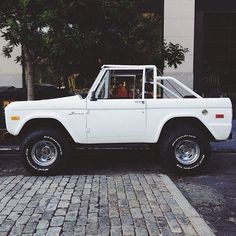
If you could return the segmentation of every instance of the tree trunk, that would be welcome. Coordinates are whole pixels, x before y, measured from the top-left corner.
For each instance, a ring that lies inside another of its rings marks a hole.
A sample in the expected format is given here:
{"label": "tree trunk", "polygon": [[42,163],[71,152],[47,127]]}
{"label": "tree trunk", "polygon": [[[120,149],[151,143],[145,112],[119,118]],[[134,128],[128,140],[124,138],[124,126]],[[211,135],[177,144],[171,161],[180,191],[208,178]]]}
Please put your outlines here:
{"label": "tree trunk", "polygon": [[33,64],[29,49],[27,49],[24,45],[23,50],[25,62],[25,75],[27,91],[27,100],[34,100],[34,73]]}
{"label": "tree trunk", "polygon": [[35,96],[34,98],[34,88],[33,73],[33,68],[31,63],[29,62],[27,62],[26,65],[26,74],[27,90],[27,100],[34,100]]}

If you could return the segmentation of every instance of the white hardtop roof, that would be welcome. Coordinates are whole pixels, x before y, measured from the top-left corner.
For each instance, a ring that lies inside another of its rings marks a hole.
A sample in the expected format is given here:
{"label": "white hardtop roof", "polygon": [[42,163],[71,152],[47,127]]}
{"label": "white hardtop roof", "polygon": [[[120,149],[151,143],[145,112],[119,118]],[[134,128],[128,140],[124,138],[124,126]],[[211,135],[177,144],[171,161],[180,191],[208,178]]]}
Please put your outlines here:
{"label": "white hardtop roof", "polygon": [[152,68],[156,68],[156,66],[154,65],[104,65],[100,68],[104,69],[102,68],[123,68],[138,69]]}

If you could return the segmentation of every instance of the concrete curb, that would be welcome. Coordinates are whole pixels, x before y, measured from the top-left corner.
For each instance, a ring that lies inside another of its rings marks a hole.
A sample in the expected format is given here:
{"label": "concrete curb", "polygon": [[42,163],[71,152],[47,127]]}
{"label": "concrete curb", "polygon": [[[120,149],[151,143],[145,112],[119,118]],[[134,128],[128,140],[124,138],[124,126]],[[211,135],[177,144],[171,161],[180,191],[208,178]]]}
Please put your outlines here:
{"label": "concrete curb", "polygon": [[161,174],[160,173],[160,177],[165,184],[167,188],[176,201],[190,221],[193,226],[195,230],[198,234],[200,236],[215,236],[214,232],[213,231],[207,224],[203,219],[197,212],[190,204],[180,191],[168,176]]}
{"label": "concrete curb", "polygon": [[[122,147],[124,148],[119,147],[115,148],[116,147],[110,148],[98,148],[100,147],[94,148],[83,147],[79,147],[75,149],[78,150],[150,150],[150,148],[146,147]],[[212,153],[236,153],[236,148],[213,148],[211,149]],[[19,151],[19,146],[15,145],[0,145],[0,151]]]}
{"label": "concrete curb", "polygon": [[212,149],[212,153],[236,153],[236,149],[218,149],[214,148],[216,149]]}

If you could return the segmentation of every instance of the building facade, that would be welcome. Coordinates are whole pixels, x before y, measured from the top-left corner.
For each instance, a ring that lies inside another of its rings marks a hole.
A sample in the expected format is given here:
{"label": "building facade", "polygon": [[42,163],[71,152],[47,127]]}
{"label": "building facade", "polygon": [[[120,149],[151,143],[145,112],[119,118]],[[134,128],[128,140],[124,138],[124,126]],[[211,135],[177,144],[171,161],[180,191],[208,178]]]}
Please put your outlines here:
{"label": "building facade", "polygon": [[163,17],[164,27],[163,31],[164,35],[164,39],[167,42],[178,43],[184,47],[189,49],[189,51],[185,56],[185,60],[182,65],[180,65],[177,69],[171,68],[165,68],[164,75],[170,75],[175,77],[185,84],[191,88],[193,88],[193,81],[194,75],[193,71],[194,59],[194,27],[195,21],[194,17],[195,13],[195,0],[164,0],[164,13]]}
{"label": "building facade", "polygon": [[[11,58],[9,58],[9,59],[3,56],[1,52],[0,55],[0,86],[14,86],[20,88],[22,87],[22,66],[18,63],[15,62],[15,60],[16,56],[21,55],[21,51],[20,47],[19,47],[14,50]],[[6,45],[6,41],[2,38],[0,36],[0,50]]]}
{"label": "building facade", "polygon": [[205,1],[201,0],[195,0],[195,25],[194,48],[194,88],[206,96],[229,96],[235,104],[236,92],[235,74],[236,70],[235,63],[236,65],[236,0],[230,0],[225,1],[217,0],[209,0]]}

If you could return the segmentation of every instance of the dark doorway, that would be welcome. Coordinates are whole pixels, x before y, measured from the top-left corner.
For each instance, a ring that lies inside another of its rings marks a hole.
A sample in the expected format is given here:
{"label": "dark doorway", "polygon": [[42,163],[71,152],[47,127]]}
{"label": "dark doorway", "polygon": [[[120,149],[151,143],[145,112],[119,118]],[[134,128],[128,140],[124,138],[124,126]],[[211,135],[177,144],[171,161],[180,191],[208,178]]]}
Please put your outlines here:
{"label": "dark doorway", "polygon": [[[216,1],[203,1],[208,3],[203,4],[202,1],[196,1],[195,37],[194,80],[194,87],[203,97],[230,97],[236,109],[236,0],[234,3],[230,0],[229,2]],[[212,2],[212,5],[208,4]]]}

